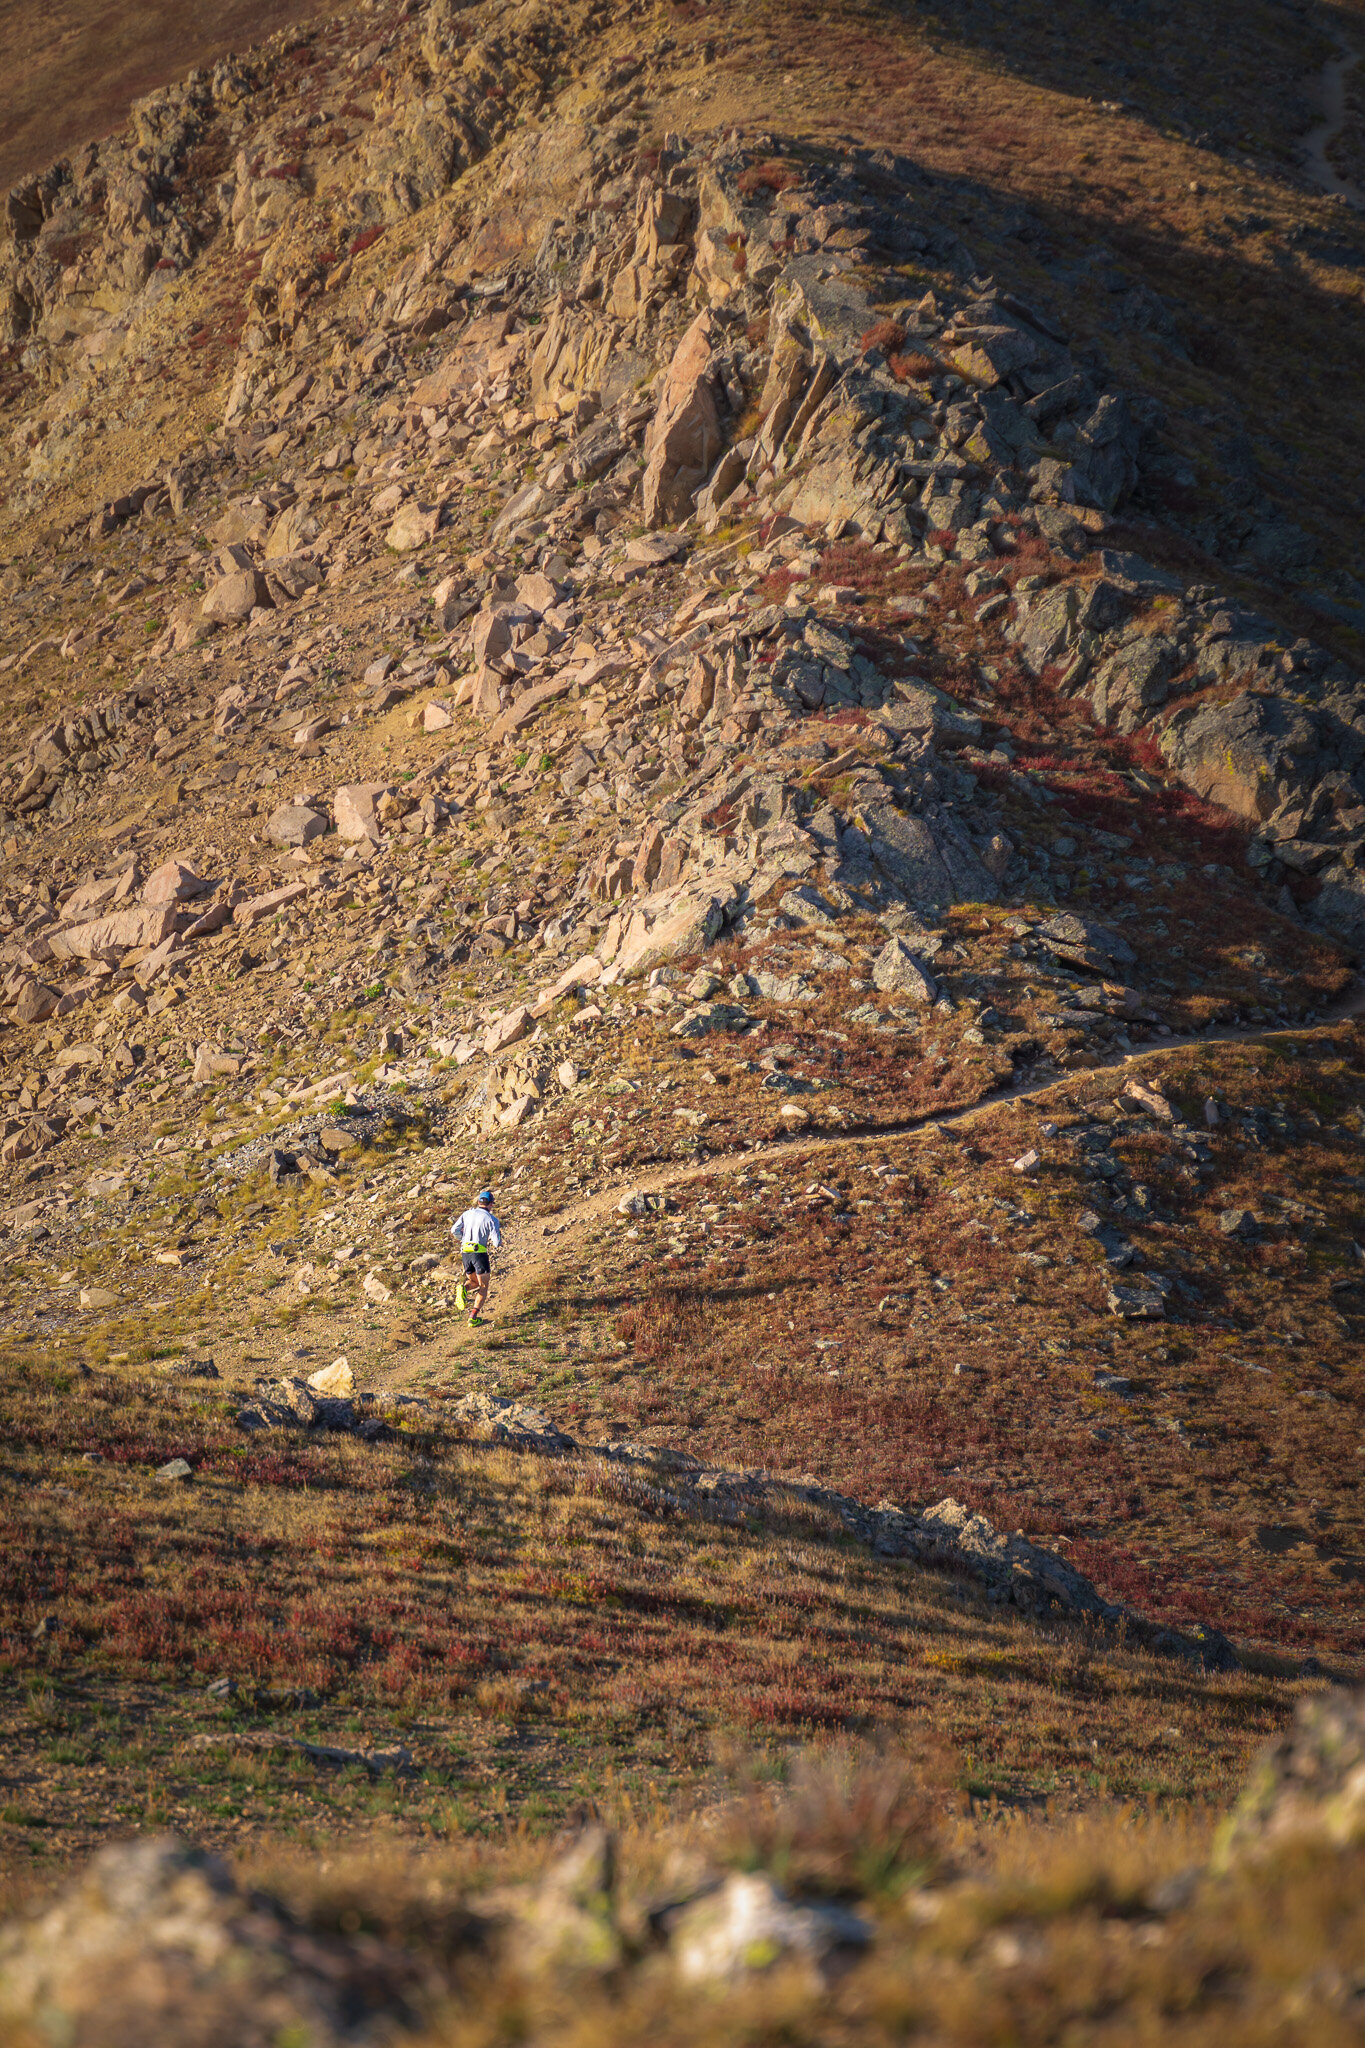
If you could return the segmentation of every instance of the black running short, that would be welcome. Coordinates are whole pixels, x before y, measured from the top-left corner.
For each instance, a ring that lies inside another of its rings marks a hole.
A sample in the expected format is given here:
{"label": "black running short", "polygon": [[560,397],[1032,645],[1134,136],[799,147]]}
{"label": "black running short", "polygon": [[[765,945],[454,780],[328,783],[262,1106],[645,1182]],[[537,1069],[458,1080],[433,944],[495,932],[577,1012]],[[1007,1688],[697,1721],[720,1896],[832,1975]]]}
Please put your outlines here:
{"label": "black running short", "polygon": [[489,1255],[486,1251],[462,1252],[463,1268],[466,1274],[488,1275],[491,1269]]}

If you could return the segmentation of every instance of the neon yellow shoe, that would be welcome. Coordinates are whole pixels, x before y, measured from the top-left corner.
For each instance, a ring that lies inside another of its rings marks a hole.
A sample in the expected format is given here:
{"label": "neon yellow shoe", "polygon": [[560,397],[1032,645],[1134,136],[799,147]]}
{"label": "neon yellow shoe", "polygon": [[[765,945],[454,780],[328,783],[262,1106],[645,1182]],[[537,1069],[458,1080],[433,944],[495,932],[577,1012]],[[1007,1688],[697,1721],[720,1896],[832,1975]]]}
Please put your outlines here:
{"label": "neon yellow shoe", "polygon": [[462,1311],[466,1309],[467,1303],[465,1284],[462,1278],[458,1283],[455,1297],[457,1308]]}

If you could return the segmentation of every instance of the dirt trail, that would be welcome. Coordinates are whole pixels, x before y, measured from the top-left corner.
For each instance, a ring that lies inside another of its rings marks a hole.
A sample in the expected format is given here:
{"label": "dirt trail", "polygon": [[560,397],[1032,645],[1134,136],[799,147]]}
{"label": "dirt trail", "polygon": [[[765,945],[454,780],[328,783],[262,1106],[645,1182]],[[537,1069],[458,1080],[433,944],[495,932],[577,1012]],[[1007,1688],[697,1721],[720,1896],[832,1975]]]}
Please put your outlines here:
{"label": "dirt trail", "polygon": [[[770,1162],[884,1147],[889,1142],[967,1128],[1014,1103],[1041,1099],[1071,1089],[1099,1071],[1118,1072],[1164,1061],[1177,1051],[1223,1043],[1252,1043],[1283,1039],[1302,1040],[1365,1013],[1365,983],[1359,983],[1314,1025],[1276,1029],[1229,1029],[1167,1039],[1137,1051],[1108,1058],[1048,1080],[995,1093],[963,1109],[924,1113],[898,1123],[812,1135],[795,1134],[625,1177],[545,1219],[527,1218],[508,1228],[508,1246],[498,1263],[491,1303],[491,1327],[502,1323],[553,1269],[573,1262],[582,1228],[612,1213],[625,1193],[662,1193],[678,1186]],[[436,1361],[456,1355],[475,1339],[462,1317],[454,1315],[435,1343],[405,1354],[375,1374],[376,1384],[398,1391],[427,1376]]]}
{"label": "dirt trail", "polygon": [[1308,173],[1323,192],[1344,198],[1354,207],[1365,210],[1365,191],[1358,183],[1341,175],[1330,161],[1328,151],[1345,127],[1348,116],[1347,79],[1360,61],[1360,53],[1335,29],[1339,55],[1325,64],[1317,80],[1316,95],[1323,113],[1323,120],[1305,136],[1303,145]]}

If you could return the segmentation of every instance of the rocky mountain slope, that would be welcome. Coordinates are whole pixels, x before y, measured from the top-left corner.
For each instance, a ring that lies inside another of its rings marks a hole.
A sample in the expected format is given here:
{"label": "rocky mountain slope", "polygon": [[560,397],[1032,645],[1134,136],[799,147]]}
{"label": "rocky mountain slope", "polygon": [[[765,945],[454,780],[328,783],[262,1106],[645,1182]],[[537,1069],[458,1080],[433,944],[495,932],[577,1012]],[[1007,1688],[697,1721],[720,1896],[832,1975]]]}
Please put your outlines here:
{"label": "rocky mountain slope", "polygon": [[[1358,1660],[1362,1122],[1356,968],[1365,940],[1365,700],[1349,470],[1358,396],[1319,389],[1298,345],[1307,321],[1331,375],[1358,333],[1359,225],[1303,188],[1281,146],[1252,156],[1160,99],[1139,37],[1126,102],[1079,100],[1066,61],[1028,83],[970,15],[971,57],[883,13],[431,4],[299,24],[137,102],[129,126],[13,187],[1,255],[0,1269],[16,1563],[5,1592],[8,1671],[126,1718],[171,1679],[260,1689],[259,1716],[317,1715],[314,1748],[387,1756],[340,1743],[375,1653],[353,1586],[299,1664],[267,1586],[224,1565],[227,1528],[291,1528],[296,1491],[430,1492],[457,1548],[483,1470],[562,1469],[565,1489],[611,1482],[629,1514],[760,1533],[804,1518],[887,1590],[946,1580],[1012,1630],[1075,1629],[1137,1695],[1181,1680],[1230,1734],[1206,1784],[1220,1790],[1282,1688]],[[439,1708],[424,1692],[423,1616],[404,1594],[383,1652],[390,1710],[506,1725],[512,1747],[641,1650],[605,1628],[542,1673],[533,1647]],[[491,1180],[509,1238],[490,1331],[454,1311],[450,1218]],[[1319,29],[1280,9],[1257,26],[1229,102],[1299,118],[1279,64],[1321,62]],[[981,1784],[1016,1798],[1079,1797],[1090,1773],[1068,1740],[1044,1736],[992,1761]],[[1083,204],[1001,141],[1029,94],[1035,120],[1080,122],[1075,168],[1112,151]],[[772,1739],[880,1713],[841,1686],[765,1694]],[[9,1732],[26,1790],[69,1832],[72,1809],[16,1690]],[[700,1684],[663,1750],[683,1783],[739,1709],[708,1715]],[[1198,246],[1249,203],[1236,322]],[[971,1685],[952,1740],[991,1756],[994,1718]],[[830,77],[886,64],[881,109],[826,92]],[[442,1626],[461,1627],[459,1574],[442,1584]],[[1170,198],[1160,248],[1134,209]]]}

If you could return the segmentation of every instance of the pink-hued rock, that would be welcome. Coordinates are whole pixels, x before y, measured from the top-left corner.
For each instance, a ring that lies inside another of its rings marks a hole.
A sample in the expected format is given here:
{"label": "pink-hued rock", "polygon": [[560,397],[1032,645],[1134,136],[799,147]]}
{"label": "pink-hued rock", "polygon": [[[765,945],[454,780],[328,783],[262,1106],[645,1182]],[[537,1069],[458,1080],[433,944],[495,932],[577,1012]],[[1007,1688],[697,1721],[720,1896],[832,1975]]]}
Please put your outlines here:
{"label": "pink-hued rock", "polygon": [[147,905],[160,905],[189,900],[205,893],[210,885],[183,863],[173,860],[164,863],[152,872],[142,889],[142,902]]}
{"label": "pink-hued rock", "polygon": [[700,489],[721,451],[724,439],[714,384],[713,334],[711,316],[705,312],[698,315],[683,337],[669,367],[660,401],[644,441],[647,465],[642,488],[646,525],[655,527],[687,518],[696,492]]}
{"label": "pink-hued rock", "polygon": [[212,623],[229,624],[245,620],[256,607],[269,605],[270,601],[264,578],[254,570],[241,570],[223,578],[208,591],[200,608],[201,618]]}
{"label": "pink-hued rock", "polygon": [[33,978],[25,979],[13,1003],[13,1016],[19,1024],[35,1024],[45,1020],[57,1011],[60,995],[58,990]]}
{"label": "pink-hued rock", "polygon": [[179,929],[183,914],[172,902],[136,906],[90,921],[63,934],[64,949],[71,957],[88,958],[110,951],[116,952],[157,945]]}
{"label": "pink-hued rock", "polygon": [[497,716],[488,736],[488,745],[493,746],[531,720],[543,705],[567,695],[579,678],[576,672],[568,671],[562,675],[533,686],[521,694],[511,706]]}
{"label": "pink-hued rock", "polygon": [[651,921],[648,907],[636,913],[623,933],[613,964],[617,980],[635,979],[683,954],[700,952],[715,938],[723,923],[723,908],[715,898],[708,895],[692,896],[683,894],[672,907],[660,904]]}
{"label": "pink-hued rock", "polygon": [[233,923],[240,927],[250,928],[304,897],[308,891],[308,885],[303,882],[288,884],[238,905],[233,912]]}
{"label": "pink-hued rock", "polygon": [[399,510],[386,535],[386,544],[397,552],[407,552],[425,545],[434,538],[440,520],[440,507],[411,501]]}
{"label": "pink-hued rock", "polygon": [[476,672],[471,700],[471,708],[475,716],[484,719],[496,718],[500,709],[500,675],[496,669],[484,665]]}
{"label": "pink-hued rock", "polygon": [[517,1042],[528,1034],[533,1022],[529,1008],[523,1005],[513,1010],[489,1027],[484,1040],[484,1052],[491,1056]]}
{"label": "pink-hued rock", "polygon": [[381,835],[378,809],[379,801],[393,789],[391,784],[368,784],[364,785],[346,785],[337,789],[333,798],[333,815],[339,838],[352,843],[367,839],[377,843]]}
{"label": "pink-hued rock", "polygon": [[85,922],[109,908],[126,900],[135,885],[136,869],[129,867],[123,874],[92,881],[75,890],[62,906],[60,914],[65,923],[73,925]]}
{"label": "pink-hued rock", "polygon": [[603,963],[597,955],[587,955],[574,962],[565,969],[545,993],[553,1002],[577,987],[593,985],[599,981],[603,972]]}

